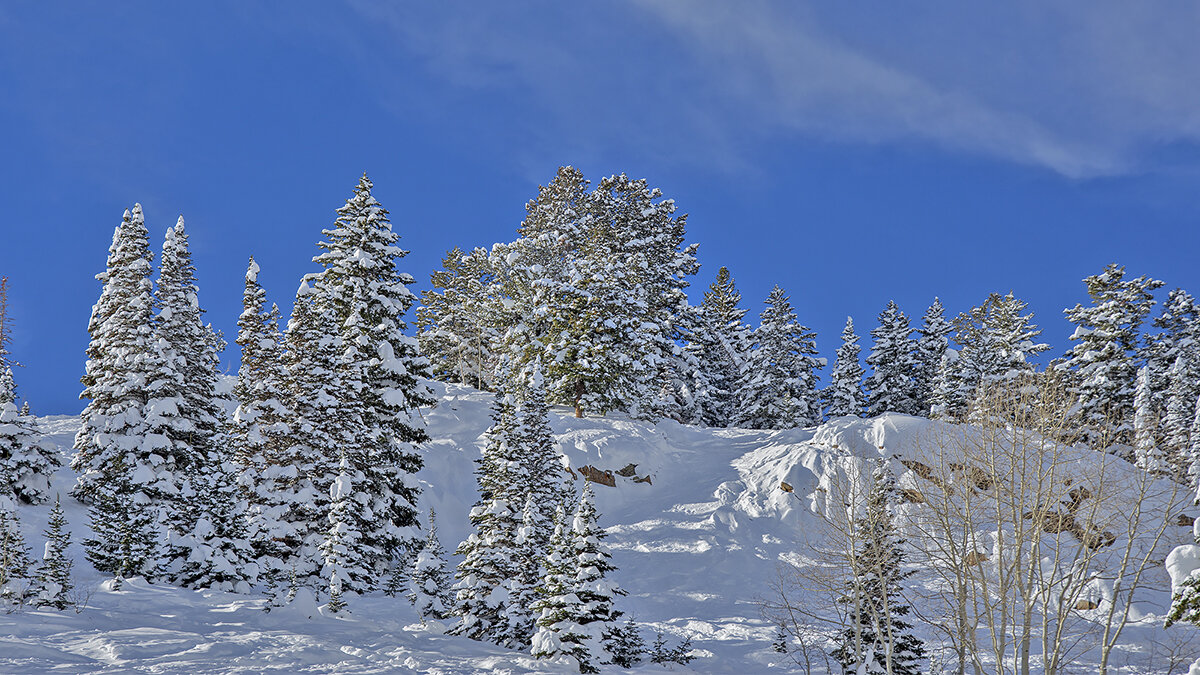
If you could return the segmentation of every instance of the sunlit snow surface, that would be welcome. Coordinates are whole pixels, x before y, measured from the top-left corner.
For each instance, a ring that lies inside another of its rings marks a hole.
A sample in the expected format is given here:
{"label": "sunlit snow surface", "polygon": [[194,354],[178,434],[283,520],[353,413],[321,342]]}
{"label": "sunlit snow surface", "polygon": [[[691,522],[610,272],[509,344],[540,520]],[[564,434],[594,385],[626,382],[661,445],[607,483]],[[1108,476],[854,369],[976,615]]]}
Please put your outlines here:
{"label": "sunlit snow surface", "polygon": [[[634,477],[616,477],[617,487],[596,486],[596,499],[618,570],[614,579],[630,593],[617,606],[638,619],[648,644],[659,631],[672,642],[690,636],[697,658],[689,667],[673,666],[674,671],[718,673],[804,672],[797,664],[770,649],[776,628],[761,616],[757,600],[770,595],[780,560],[800,560],[801,540],[815,529],[812,508],[821,506],[822,488],[848,461],[919,454],[916,442],[934,423],[891,414],[874,420],[836,420],[817,429],[778,432],[701,429],[666,422],[654,425],[617,418],[578,420],[565,409],[555,409],[551,424],[569,466],[616,470],[635,463]],[[56,478],[72,529],[76,584],[86,608],[82,613],[29,610],[0,615],[0,672],[131,672],[176,673],[237,672],[371,673],[564,673],[572,671],[521,654],[422,627],[407,600],[379,595],[351,599],[349,616],[323,617],[311,601],[264,613],[260,596],[191,591],[133,580],[114,593],[84,559],[80,543],[86,536],[86,510],[66,496],[74,477],[66,468]],[[473,469],[489,419],[490,396],[464,387],[434,385],[442,400],[436,409],[421,411],[434,441],[424,448],[422,509],[436,508],[441,541],[450,552],[467,533],[467,511],[476,498]],[[1121,673],[1161,673],[1144,667],[1156,642],[1193,643],[1200,658],[1200,631],[1184,625],[1162,632],[1170,583],[1164,568],[1154,569],[1156,587],[1138,603],[1139,622],[1127,629],[1114,660]],[[33,550],[40,553],[49,507],[20,507],[23,530]],[[77,418],[42,418],[43,428],[68,456]],[[1190,528],[1171,528],[1163,552],[1190,539]],[[643,664],[638,671],[664,672],[663,666]],[[649,475],[651,484],[633,482]],[[1177,671],[1186,674],[1190,658]]]}

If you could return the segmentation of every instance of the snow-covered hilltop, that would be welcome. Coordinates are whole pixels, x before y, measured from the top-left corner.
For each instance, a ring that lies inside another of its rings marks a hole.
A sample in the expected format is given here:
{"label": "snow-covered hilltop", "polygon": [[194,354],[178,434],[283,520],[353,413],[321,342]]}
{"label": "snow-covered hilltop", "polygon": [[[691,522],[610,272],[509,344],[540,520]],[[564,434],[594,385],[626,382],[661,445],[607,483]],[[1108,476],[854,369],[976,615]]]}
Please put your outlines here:
{"label": "snow-covered hilltop", "polygon": [[[830,498],[851,476],[863,480],[875,459],[887,458],[906,499],[900,510],[902,527],[912,545],[944,487],[980,478],[960,470],[960,478],[943,472],[944,448],[974,433],[961,427],[896,414],[867,419],[837,418],[815,429],[779,431],[697,428],[668,421],[654,424],[617,417],[576,419],[565,406],[550,413],[555,442],[579,483],[585,473],[595,479],[596,502],[617,570],[610,575],[629,593],[616,606],[636,618],[648,643],[660,631],[671,642],[691,638],[695,660],[687,667],[699,672],[804,672],[803,656],[773,651],[777,628],[761,602],[775,600],[781,562],[816,567],[813,546],[834,546],[822,515],[838,512]],[[188,590],[132,579],[117,592],[84,559],[78,542],[89,536],[85,509],[67,496],[76,475],[65,468],[56,474],[51,488],[66,501],[81,613],[26,608],[0,616],[0,670],[11,672],[231,672],[574,672],[570,668],[462,637],[443,635],[433,622],[424,628],[409,601],[377,592],[355,599],[348,613],[322,616],[314,603],[299,601],[266,613],[264,596]],[[1199,630],[1181,623],[1164,634],[1161,627],[1169,605],[1169,580],[1161,562],[1173,546],[1191,542],[1191,529],[1181,521],[1198,513],[1172,497],[1168,480],[1155,479],[1142,496],[1148,517],[1133,538],[1152,547],[1154,563],[1137,591],[1130,618],[1110,660],[1124,672],[1183,672],[1200,642]],[[436,508],[441,539],[450,549],[469,534],[468,511],[479,498],[473,473],[490,421],[491,396],[460,385],[431,384],[440,398],[435,408],[421,411],[433,442],[422,447],[420,508]],[[1066,613],[1074,646],[1069,659],[1080,668],[1098,658],[1104,613],[1113,588],[1103,580],[1118,568],[1127,538],[1113,528],[1119,516],[1083,502],[1074,509],[1075,519],[1103,525],[1114,538],[1090,564],[1094,579],[1081,585],[1080,608]],[[1104,463],[1104,454],[1065,449],[1054,512],[1065,517],[1073,490],[1104,465],[1133,499],[1135,467]],[[937,572],[926,567],[905,582],[917,611],[930,616],[939,608]],[[46,436],[67,459],[79,421],[63,417],[38,420]],[[18,507],[24,537],[39,549],[50,506]],[[792,599],[815,613],[831,609],[820,593],[812,590]],[[1078,543],[1069,529],[1043,525],[1043,546],[1058,537]],[[942,638],[921,624],[917,632],[931,645]],[[1150,541],[1161,518],[1171,519],[1158,542]],[[812,652],[814,672],[826,672],[824,659]],[[997,527],[995,518],[977,523],[980,530]],[[640,671],[657,672],[664,666],[642,663]],[[1042,648],[1034,639],[1034,662]]]}

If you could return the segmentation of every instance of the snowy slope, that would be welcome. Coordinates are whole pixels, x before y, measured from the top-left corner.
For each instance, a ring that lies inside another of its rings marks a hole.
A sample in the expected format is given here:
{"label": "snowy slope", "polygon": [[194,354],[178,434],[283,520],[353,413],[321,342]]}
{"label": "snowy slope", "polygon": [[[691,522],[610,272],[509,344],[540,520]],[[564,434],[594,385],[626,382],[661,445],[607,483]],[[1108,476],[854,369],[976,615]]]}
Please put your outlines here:
{"label": "snowy slope", "polygon": [[[892,414],[871,420],[839,419],[815,429],[778,432],[691,428],[668,421],[654,425],[620,419],[574,419],[566,409],[557,409],[551,421],[566,463],[576,472],[586,465],[604,473],[635,465],[630,476],[612,476],[615,487],[596,487],[597,502],[618,570],[613,578],[630,593],[617,606],[641,622],[648,643],[658,631],[672,638],[691,637],[698,657],[689,668],[674,666],[674,670],[713,673],[800,672],[796,664],[770,649],[775,627],[761,616],[757,600],[770,595],[780,560],[795,559],[801,540],[813,531],[829,481],[879,456],[919,457],[932,422]],[[83,558],[80,542],[86,535],[86,511],[70,499],[67,514],[72,527],[76,580],[87,608],[81,613],[26,610],[0,616],[0,672],[284,672],[555,673],[567,671],[510,651],[421,628],[408,601],[380,596],[353,599],[349,617],[326,618],[304,603],[265,613],[260,597],[189,591],[134,581],[113,593]],[[467,533],[467,512],[476,497],[473,470],[489,420],[489,396],[467,388],[435,384],[443,399],[437,408],[423,412],[434,441],[424,448],[422,508],[436,507],[443,544],[451,551]],[[1139,623],[1127,630],[1119,664],[1144,662],[1153,642],[1162,640],[1169,582],[1163,570],[1160,582],[1139,607]],[[49,507],[21,507],[20,515],[27,540],[39,553]],[[43,418],[43,428],[67,455],[77,423],[75,418]],[[1171,630],[1171,640],[1193,640],[1200,652],[1200,632],[1182,625]],[[1190,538],[1190,527],[1169,529],[1165,550]],[[74,478],[64,469],[54,484],[65,496]],[[662,672],[663,666],[642,665],[644,672]],[[917,480],[907,473],[900,482]]]}

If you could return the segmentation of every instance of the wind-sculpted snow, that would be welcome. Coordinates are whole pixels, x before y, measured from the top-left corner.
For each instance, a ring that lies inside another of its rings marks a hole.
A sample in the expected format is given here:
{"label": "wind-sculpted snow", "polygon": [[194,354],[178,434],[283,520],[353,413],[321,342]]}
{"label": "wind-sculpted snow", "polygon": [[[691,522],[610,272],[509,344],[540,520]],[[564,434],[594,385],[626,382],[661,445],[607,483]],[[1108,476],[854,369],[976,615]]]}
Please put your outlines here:
{"label": "wind-sculpted snow", "polygon": [[[615,487],[596,486],[596,504],[617,569],[611,578],[630,594],[615,605],[639,621],[648,644],[661,631],[672,643],[690,636],[697,660],[673,670],[718,673],[802,672],[795,663],[770,649],[776,626],[761,615],[759,600],[771,596],[781,561],[804,561],[804,541],[818,530],[819,513],[832,506],[835,488],[848,480],[869,476],[872,461],[888,458],[902,488],[933,490],[916,462],[935,468],[930,442],[962,429],[897,414],[872,419],[838,418],[815,429],[779,431],[695,428],[668,422],[649,424],[618,417],[576,419],[566,407],[553,411],[550,421],[565,465],[576,473],[584,466],[614,472]],[[53,482],[67,509],[81,613],[25,609],[0,618],[0,672],[132,672],[181,673],[242,672],[383,673],[569,673],[567,668],[462,637],[443,635],[437,623],[423,628],[407,599],[379,594],[348,598],[349,614],[323,617],[312,598],[264,613],[262,596],[190,591],[132,580],[114,592],[83,558],[80,542],[87,537],[87,509],[67,496],[75,478],[64,468]],[[422,512],[436,508],[441,542],[449,552],[469,533],[468,514],[477,497],[474,472],[489,420],[491,396],[462,386],[433,384],[440,404],[420,413],[433,440],[421,449],[425,465],[419,474]],[[1169,599],[1169,581],[1160,566],[1158,584],[1142,598],[1135,621],[1123,638],[1122,664],[1139,662],[1151,641],[1162,638],[1162,621]],[[43,432],[67,456],[79,422],[72,416],[39,419]],[[19,507],[23,531],[35,552],[40,552],[49,506]],[[1172,526],[1162,554],[1191,538],[1190,528]],[[1080,450],[1076,470],[1085,477],[1095,457]],[[1200,637],[1190,626],[1176,626],[1173,635]],[[659,665],[642,664],[638,672],[666,672]],[[636,466],[628,477],[615,473],[631,464]],[[1178,517],[1166,504],[1147,504]]]}

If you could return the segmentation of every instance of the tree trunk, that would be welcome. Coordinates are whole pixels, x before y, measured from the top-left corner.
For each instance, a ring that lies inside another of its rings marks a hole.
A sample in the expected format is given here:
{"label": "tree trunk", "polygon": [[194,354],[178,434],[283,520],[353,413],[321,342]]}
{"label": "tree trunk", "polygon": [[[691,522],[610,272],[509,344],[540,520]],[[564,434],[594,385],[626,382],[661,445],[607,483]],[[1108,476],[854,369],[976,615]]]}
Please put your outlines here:
{"label": "tree trunk", "polygon": [[581,399],[586,391],[583,380],[578,380],[575,384],[575,417],[580,419],[584,417]]}

